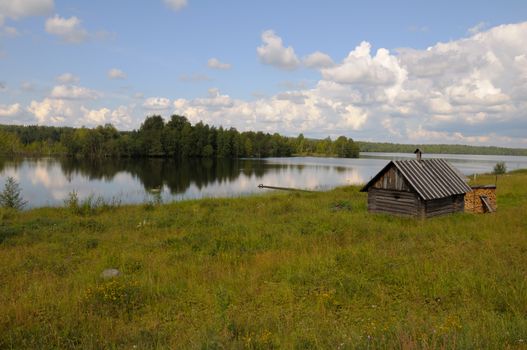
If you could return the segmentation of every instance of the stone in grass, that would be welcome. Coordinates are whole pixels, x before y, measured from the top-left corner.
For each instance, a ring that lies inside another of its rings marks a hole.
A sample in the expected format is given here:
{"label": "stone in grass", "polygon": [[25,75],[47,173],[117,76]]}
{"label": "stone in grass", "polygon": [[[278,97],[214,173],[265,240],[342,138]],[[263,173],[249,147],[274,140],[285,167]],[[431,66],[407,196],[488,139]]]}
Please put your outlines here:
{"label": "stone in grass", "polygon": [[109,279],[117,277],[121,274],[120,271],[114,268],[110,268],[102,271],[102,272],[100,275],[101,278],[105,279]]}

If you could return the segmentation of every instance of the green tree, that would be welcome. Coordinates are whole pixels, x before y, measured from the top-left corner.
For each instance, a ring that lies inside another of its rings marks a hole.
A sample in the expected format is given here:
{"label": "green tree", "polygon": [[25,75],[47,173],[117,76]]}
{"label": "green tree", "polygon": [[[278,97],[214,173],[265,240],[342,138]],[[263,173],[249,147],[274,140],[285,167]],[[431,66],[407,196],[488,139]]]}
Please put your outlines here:
{"label": "green tree", "polygon": [[296,148],[295,152],[298,154],[302,155],[304,153],[305,145],[305,138],[303,134],[304,133],[300,133],[296,139]]}
{"label": "green tree", "polygon": [[17,154],[22,150],[22,145],[17,135],[13,133],[9,132],[0,131],[0,154],[13,155]]}
{"label": "green tree", "polygon": [[339,136],[333,143],[333,148],[334,152],[337,156],[342,158],[347,157],[347,145],[348,141],[346,137],[344,136]]}
{"label": "green tree", "polygon": [[244,152],[246,157],[253,157],[253,145],[251,139],[247,137],[246,139],[245,137],[244,148]]}
{"label": "green tree", "polygon": [[0,204],[2,207],[15,209],[20,211],[28,202],[24,201],[21,195],[21,190],[19,185],[13,177],[8,177],[4,186],[4,190],[0,194]]}
{"label": "green tree", "polygon": [[164,128],[164,121],[162,117],[158,115],[152,115],[154,116],[147,117],[141,126],[139,130],[139,137],[141,141],[142,155],[151,156],[160,156],[164,155],[164,152],[162,142],[162,136]]}
{"label": "green tree", "polygon": [[497,163],[496,164],[493,169],[493,174],[497,175],[501,175],[503,174],[507,171],[505,162],[501,161]]}
{"label": "green tree", "polygon": [[205,146],[204,145],[202,152],[202,157],[208,158],[213,156],[214,151],[211,145],[209,144]]}

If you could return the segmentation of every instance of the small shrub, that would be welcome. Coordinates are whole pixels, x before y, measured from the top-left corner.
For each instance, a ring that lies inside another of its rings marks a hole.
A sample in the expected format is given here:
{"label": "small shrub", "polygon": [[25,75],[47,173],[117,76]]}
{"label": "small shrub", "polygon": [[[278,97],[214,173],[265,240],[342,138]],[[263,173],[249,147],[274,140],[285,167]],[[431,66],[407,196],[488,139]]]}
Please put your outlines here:
{"label": "small shrub", "polygon": [[342,210],[351,211],[352,209],[352,205],[350,201],[344,200],[340,200],[333,202],[331,205],[331,210],[334,211],[338,211]]}
{"label": "small shrub", "polygon": [[97,248],[99,244],[99,240],[97,239],[91,238],[93,239],[88,239],[86,242],[86,249],[93,249]]}
{"label": "small shrub", "polygon": [[4,190],[0,194],[0,205],[3,207],[18,210],[22,210],[27,203],[22,197],[21,194],[21,190],[19,185],[13,177],[8,177],[4,186]]}
{"label": "small shrub", "polygon": [[155,204],[153,202],[149,201],[143,204],[143,209],[146,211],[151,211],[155,209]]}
{"label": "small shrub", "polygon": [[2,243],[9,238],[18,234],[23,231],[18,227],[0,225],[0,244]]}
{"label": "small shrub", "polygon": [[159,206],[163,204],[163,200],[161,194],[161,192],[153,191],[155,192],[150,192],[151,196],[151,198],[146,198],[146,202],[144,203],[143,207],[146,211],[150,211],[154,209],[155,209],[156,206]]}
{"label": "small shrub", "polygon": [[140,260],[130,259],[126,261],[124,265],[124,271],[128,273],[135,273],[140,271],[143,270],[144,266],[143,262]]}
{"label": "small shrub", "polygon": [[75,211],[78,209],[79,205],[79,200],[78,195],[76,191],[72,191],[70,192],[69,192],[67,197],[64,201],[65,206],[69,209],[73,211]]}
{"label": "small shrub", "polygon": [[91,195],[81,201],[78,196],[77,191],[71,191],[68,195],[64,202],[66,207],[73,213],[77,215],[91,215],[107,211],[112,210],[119,207],[121,203],[120,199],[114,197],[110,201],[106,201],[104,198]]}
{"label": "small shrub", "polygon": [[105,225],[100,222],[93,219],[89,219],[85,220],[81,220],[75,224],[79,227],[85,228],[91,232],[103,232],[105,229]]}
{"label": "small shrub", "polygon": [[505,162],[501,161],[497,163],[496,164],[493,169],[493,174],[498,175],[499,175],[503,174],[507,172],[507,170]]}

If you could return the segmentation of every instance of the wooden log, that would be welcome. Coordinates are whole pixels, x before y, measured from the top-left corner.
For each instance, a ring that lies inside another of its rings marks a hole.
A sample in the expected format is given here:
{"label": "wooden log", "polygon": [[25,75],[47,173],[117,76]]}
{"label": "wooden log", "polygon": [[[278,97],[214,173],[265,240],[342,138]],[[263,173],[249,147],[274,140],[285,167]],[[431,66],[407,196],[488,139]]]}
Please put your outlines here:
{"label": "wooden log", "polygon": [[292,191],[309,192],[316,192],[314,191],[302,189],[290,188],[284,187],[270,186],[266,186],[262,184],[260,184],[259,183],[258,188],[262,188],[280,190]]}

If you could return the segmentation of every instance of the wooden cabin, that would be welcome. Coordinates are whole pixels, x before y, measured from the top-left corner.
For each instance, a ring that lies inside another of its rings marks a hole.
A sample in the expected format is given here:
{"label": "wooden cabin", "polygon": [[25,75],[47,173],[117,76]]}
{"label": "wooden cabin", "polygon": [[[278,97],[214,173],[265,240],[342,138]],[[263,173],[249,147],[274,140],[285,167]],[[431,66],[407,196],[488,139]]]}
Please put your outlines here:
{"label": "wooden cabin", "polygon": [[392,161],[388,164],[361,189],[362,192],[368,192],[368,211],[373,212],[378,212],[417,217],[430,217],[464,211],[465,194],[473,190],[466,184],[467,179],[454,167],[444,159],[422,159],[422,152],[417,148],[415,160],[400,160]]}

